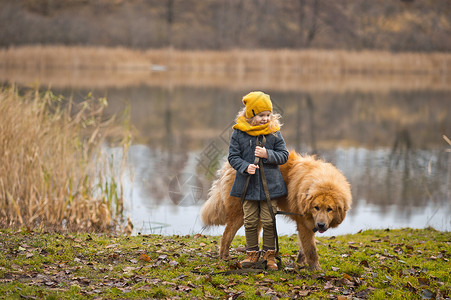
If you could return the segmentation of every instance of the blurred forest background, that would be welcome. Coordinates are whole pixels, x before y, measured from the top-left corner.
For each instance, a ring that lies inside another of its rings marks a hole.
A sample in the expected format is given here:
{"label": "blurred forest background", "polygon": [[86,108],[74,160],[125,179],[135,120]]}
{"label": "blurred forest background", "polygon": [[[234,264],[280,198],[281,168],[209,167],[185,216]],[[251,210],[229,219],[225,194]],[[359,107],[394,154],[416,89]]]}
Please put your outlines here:
{"label": "blurred forest background", "polygon": [[446,52],[451,50],[451,0],[380,0],[376,1],[358,0],[345,0],[323,1],[317,0],[288,0],[280,1],[258,0],[218,0],[214,1],[174,0],[0,0],[0,47],[5,47],[34,44],[80,45],[133,48],[137,49],[156,48],[171,46],[178,49],[202,49],[219,50],[239,48],[250,49],[260,48],[321,49],[360,50],[364,49],[375,50],[429,52]]}

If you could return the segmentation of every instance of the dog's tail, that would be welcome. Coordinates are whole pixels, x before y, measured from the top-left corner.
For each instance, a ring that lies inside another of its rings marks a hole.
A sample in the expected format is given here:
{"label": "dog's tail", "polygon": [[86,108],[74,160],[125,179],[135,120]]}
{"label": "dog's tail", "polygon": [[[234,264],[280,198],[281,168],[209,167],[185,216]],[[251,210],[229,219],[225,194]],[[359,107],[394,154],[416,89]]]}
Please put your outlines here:
{"label": "dog's tail", "polygon": [[225,201],[226,197],[229,197],[230,192],[235,176],[236,171],[232,168],[228,162],[225,162],[222,167],[218,172],[219,178],[214,181],[208,195],[208,200],[204,204],[201,209],[200,213],[203,224],[207,226],[222,225],[226,225],[226,214]]}

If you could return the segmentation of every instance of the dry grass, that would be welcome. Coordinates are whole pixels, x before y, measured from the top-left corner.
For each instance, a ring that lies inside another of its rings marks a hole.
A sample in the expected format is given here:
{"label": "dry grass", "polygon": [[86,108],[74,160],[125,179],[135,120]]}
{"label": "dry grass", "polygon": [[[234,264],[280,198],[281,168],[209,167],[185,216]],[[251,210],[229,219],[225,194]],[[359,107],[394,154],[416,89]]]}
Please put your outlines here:
{"label": "dry grass", "polygon": [[65,69],[59,70],[4,70],[0,69],[0,81],[14,83],[23,86],[33,85],[37,82],[42,86],[49,86],[56,88],[92,89],[137,87],[141,85],[163,87],[169,87],[180,86],[197,88],[214,87],[240,91],[252,89],[259,89],[275,91],[330,92],[339,93],[353,91],[372,92],[407,91],[424,90],[447,91],[451,90],[451,76],[443,76],[431,74],[392,74],[380,75],[351,74],[330,76],[326,75],[317,75],[313,76],[303,75],[252,73],[245,73],[240,75],[226,74],[192,74],[184,72],[152,72],[148,70],[130,71],[114,71],[92,70],[74,71]]}
{"label": "dry grass", "polygon": [[47,46],[25,46],[0,49],[0,64],[3,68],[40,69],[64,68],[87,69],[150,69],[154,66],[161,65],[165,66],[172,70],[194,73],[231,73],[236,74],[252,72],[267,72],[297,74],[339,74],[360,73],[364,74],[423,73],[438,74],[447,73],[451,62],[451,53],[393,53],[385,51],[361,51],[357,52],[334,50],[240,50],[218,51],[184,51],[172,49],[155,49],[143,51],[120,48]]}
{"label": "dry grass", "polygon": [[28,70],[57,69],[96,69],[109,70],[129,68],[141,68],[146,67],[148,60],[142,52],[119,48],[87,47],[80,47],[76,46],[72,47],[60,46],[24,46],[22,47],[13,47],[0,50],[0,66],[7,69],[24,69]]}
{"label": "dry grass", "polygon": [[30,91],[21,96],[16,88],[0,89],[0,218],[2,226],[24,226],[34,228],[40,226],[47,228],[81,230],[107,230],[113,228],[121,214],[122,206],[122,197],[117,177],[112,174],[106,175],[108,164],[99,168],[102,162],[101,147],[115,126],[111,120],[104,120],[102,114],[106,99],[89,99],[78,105],[73,105],[70,101],[65,103],[49,91],[41,95],[36,91]]}
{"label": "dry grass", "polygon": [[16,48],[0,49],[0,81],[27,85],[38,80],[41,85],[49,85],[56,87],[94,88],[99,87],[120,87],[137,85],[218,86],[234,89],[244,89],[255,88],[287,91],[291,90],[314,91],[331,90],[335,92],[352,90],[377,91],[396,89],[414,90],[421,89],[450,90],[449,66],[451,65],[451,53],[393,53],[381,51],[370,51],[352,52],[333,50],[262,50],[198,51],[183,51],[171,49],[156,49],[143,51],[120,48],[69,47],[59,46],[27,46]]}

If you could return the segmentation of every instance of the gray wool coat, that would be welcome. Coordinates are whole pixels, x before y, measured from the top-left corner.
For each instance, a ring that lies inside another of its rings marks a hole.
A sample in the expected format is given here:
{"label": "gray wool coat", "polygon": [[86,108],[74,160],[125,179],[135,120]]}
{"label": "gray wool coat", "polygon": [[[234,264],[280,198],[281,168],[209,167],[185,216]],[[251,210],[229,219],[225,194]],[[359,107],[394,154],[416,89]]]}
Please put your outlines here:
{"label": "gray wool coat", "polygon": [[[254,152],[257,145],[257,137],[248,134],[242,131],[235,129],[232,134],[230,142],[228,160],[232,167],[237,171],[230,195],[240,198],[248,176],[251,176],[245,197],[246,200],[266,200],[266,199],[259,168],[254,175],[250,175],[246,171],[250,163],[254,163]],[[272,199],[287,195],[287,189],[278,165],[286,163],[289,155],[282,135],[279,131],[274,134],[265,135],[266,141],[265,147],[268,154],[268,158],[262,160],[270,197]],[[258,140],[261,141],[261,135]]]}

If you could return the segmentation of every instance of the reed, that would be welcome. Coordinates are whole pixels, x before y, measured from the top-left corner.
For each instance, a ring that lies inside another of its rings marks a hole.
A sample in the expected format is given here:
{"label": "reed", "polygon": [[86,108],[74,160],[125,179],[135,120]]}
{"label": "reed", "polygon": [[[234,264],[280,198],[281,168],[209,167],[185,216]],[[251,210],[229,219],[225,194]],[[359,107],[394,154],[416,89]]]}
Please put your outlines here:
{"label": "reed", "polygon": [[265,90],[289,92],[306,92],[310,93],[323,92],[344,93],[353,91],[384,93],[394,91],[419,91],[423,90],[444,91],[451,91],[451,76],[436,74],[367,74],[321,75],[264,73],[260,72],[237,74],[195,74],[175,71],[159,72],[153,72],[149,70],[130,71],[122,70],[111,71],[97,70],[73,70],[63,69],[41,70],[5,70],[0,68],[0,82],[7,82],[21,86],[28,86],[37,82],[42,86],[50,86],[55,89],[84,89],[88,90],[114,88],[130,88],[142,86],[151,86],[171,88],[176,87],[183,87],[204,88],[209,87],[240,91],[240,92],[256,88]]}
{"label": "reed", "polygon": [[30,90],[21,94],[14,86],[0,89],[0,226],[20,226],[33,228],[40,227],[58,230],[68,229],[73,230],[110,230],[115,228],[121,218],[123,196],[121,194],[120,180],[108,164],[102,164],[104,157],[101,153],[103,143],[116,134],[117,129],[113,119],[106,119],[102,113],[106,104],[106,99],[86,99],[83,103],[76,104],[55,95],[50,91],[41,93],[36,90]]}
{"label": "reed", "polygon": [[363,51],[355,52],[332,50],[258,50],[200,51],[183,51],[172,49],[153,49],[144,51],[121,48],[68,47],[60,46],[25,46],[16,48],[0,49],[0,81],[26,86],[38,80],[41,85],[63,88],[69,87],[89,89],[111,87],[126,87],[143,85],[154,86],[164,86],[217,87],[238,90],[245,90],[257,87],[268,90],[279,91],[332,92],[363,91],[419,90],[428,89],[449,91],[451,87],[449,72],[451,61],[451,53],[393,53],[381,51]]}
{"label": "reed", "polygon": [[71,68],[70,69],[136,70],[149,70],[163,66],[170,70],[183,71],[191,74],[202,73],[210,74],[215,73],[240,74],[250,72],[259,72],[289,74],[329,74],[405,74],[420,73],[441,74],[448,73],[451,60],[451,53],[396,53],[385,51],[371,51],[367,50],[359,51],[325,50],[310,49],[306,50],[273,50],[259,49],[255,50],[235,49],[224,51],[219,51],[160,49],[138,50],[119,48],[69,46],[23,46],[0,49],[0,67],[7,69],[25,69],[30,70]]}

